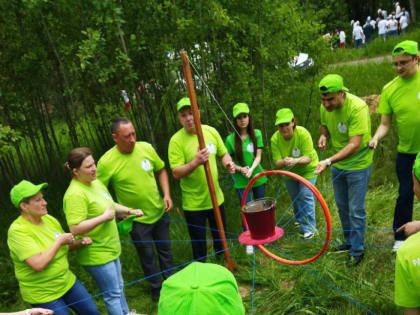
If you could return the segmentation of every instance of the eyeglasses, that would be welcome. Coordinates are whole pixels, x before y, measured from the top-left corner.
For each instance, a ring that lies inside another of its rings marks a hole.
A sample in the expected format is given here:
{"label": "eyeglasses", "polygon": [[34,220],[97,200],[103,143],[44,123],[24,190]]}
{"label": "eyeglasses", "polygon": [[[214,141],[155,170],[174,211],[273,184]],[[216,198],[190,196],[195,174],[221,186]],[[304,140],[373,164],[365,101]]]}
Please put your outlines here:
{"label": "eyeglasses", "polygon": [[408,60],[404,60],[397,62],[393,62],[393,66],[395,67],[399,67],[399,66],[403,67],[405,66],[414,60],[416,59],[414,58],[412,58]]}

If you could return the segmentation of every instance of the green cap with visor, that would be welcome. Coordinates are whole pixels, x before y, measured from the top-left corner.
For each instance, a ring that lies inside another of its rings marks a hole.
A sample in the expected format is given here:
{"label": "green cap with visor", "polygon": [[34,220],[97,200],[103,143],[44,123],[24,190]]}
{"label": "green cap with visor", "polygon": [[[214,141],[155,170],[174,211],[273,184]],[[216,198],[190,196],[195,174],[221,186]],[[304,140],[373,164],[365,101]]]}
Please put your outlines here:
{"label": "green cap with visor", "polygon": [[48,186],[48,184],[46,183],[42,183],[38,185],[34,185],[34,184],[26,180],[23,180],[20,182],[11,189],[10,193],[10,197],[13,204],[16,208],[19,208],[19,206],[22,200],[26,198],[31,197],[37,194],[44,188]]}
{"label": "green cap with visor", "polygon": [[413,172],[418,181],[420,182],[420,153],[418,153],[413,167]]}
{"label": "green cap with visor", "polygon": [[233,315],[244,315],[245,311],[235,278],[229,270],[219,265],[209,263],[193,262],[182,270],[176,273],[163,282],[159,303],[159,315],[194,315],[198,314],[203,315],[226,314]]}
{"label": "green cap with visor", "polygon": [[177,104],[177,111],[179,111],[183,108],[187,106],[190,106],[191,108],[191,103],[189,97],[185,97],[181,99]]}
{"label": "green cap with visor", "polygon": [[343,79],[340,75],[336,74],[328,74],[321,80],[318,87],[319,87],[319,91],[321,94],[334,93],[341,91],[341,90],[348,91],[348,90],[343,84]]}
{"label": "green cap with visor", "polygon": [[233,108],[233,117],[236,118],[239,114],[246,113],[244,114],[249,114],[250,111],[248,105],[245,103],[237,103]]}
{"label": "green cap with visor", "polygon": [[405,54],[410,55],[418,55],[418,44],[416,41],[406,40],[401,42],[395,46],[392,52],[392,56],[397,56]]}
{"label": "green cap with visor", "polygon": [[286,123],[290,123],[293,120],[294,116],[294,115],[291,109],[287,108],[282,108],[277,111],[276,116],[275,126],[277,126],[280,124]]}

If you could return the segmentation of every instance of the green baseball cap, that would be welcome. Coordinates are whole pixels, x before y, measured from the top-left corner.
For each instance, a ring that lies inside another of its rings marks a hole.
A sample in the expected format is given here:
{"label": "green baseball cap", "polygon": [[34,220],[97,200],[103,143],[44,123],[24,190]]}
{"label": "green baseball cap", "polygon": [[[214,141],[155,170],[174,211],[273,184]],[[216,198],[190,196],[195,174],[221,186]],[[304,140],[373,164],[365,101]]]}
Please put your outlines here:
{"label": "green baseball cap", "polygon": [[19,206],[22,200],[26,198],[31,197],[37,194],[44,188],[48,186],[48,184],[46,183],[42,183],[38,185],[34,185],[34,184],[26,180],[23,180],[20,182],[11,189],[10,193],[10,197],[13,204],[16,208],[19,208]]}
{"label": "green baseball cap", "polygon": [[236,118],[239,114],[246,113],[244,114],[249,114],[250,111],[248,105],[245,103],[237,103],[233,108],[233,117]]}
{"label": "green baseball cap", "polygon": [[418,153],[414,164],[413,171],[414,174],[416,178],[420,181],[420,153]]}
{"label": "green baseball cap", "polygon": [[418,44],[416,41],[406,40],[401,42],[395,46],[392,52],[392,56],[397,56],[405,54],[412,55],[418,55]]}
{"label": "green baseball cap", "polygon": [[347,91],[349,90],[343,85],[343,79],[340,75],[334,74],[328,74],[321,80],[318,87],[319,87],[319,91],[321,94],[334,93],[335,93],[342,90]]}
{"label": "green baseball cap", "polygon": [[187,106],[190,106],[191,108],[191,103],[189,97],[185,97],[181,99],[177,104],[177,111],[179,111],[183,108]]}
{"label": "green baseball cap", "polygon": [[131,215],[117,223],[117,227],[118,229],[119,235],[125,235],[129,234],[132,230],[133,220],[138,217],[135,215]]}
{"label": "green baseball cap", "polygon": [[291,109],[287,108],[282,108],[277,111],[276,116],[275,126],[277,126],[280,124],[286,123],[290,123],[293,120],[294,116],[294,115]]}
{"label": "green baseball cap", "polygon": [[158,308],[158,315],[194,315],[198,314],[203,315],[223,314],[236,315],[244,315],[245,311],[235,278],[229,270],[219,265],[209,263],[193,262],[182,270],[176,273],[163,282]]}

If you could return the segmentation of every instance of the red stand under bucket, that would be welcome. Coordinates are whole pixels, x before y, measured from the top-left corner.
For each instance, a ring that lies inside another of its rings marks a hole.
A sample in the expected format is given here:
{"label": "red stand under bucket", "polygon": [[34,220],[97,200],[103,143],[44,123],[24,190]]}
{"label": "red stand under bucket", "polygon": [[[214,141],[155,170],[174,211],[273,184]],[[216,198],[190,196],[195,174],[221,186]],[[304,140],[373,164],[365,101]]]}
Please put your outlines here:
{"label": "red stand under bucket", "polygon": [[271,197],[248,202],[243,209],[243,210],[249,230],[246,231],[239,236],[239,242],[248,245],[260,245],[272,242],[283,236],[284,232],[281,228],[275,226],[275,201]]}

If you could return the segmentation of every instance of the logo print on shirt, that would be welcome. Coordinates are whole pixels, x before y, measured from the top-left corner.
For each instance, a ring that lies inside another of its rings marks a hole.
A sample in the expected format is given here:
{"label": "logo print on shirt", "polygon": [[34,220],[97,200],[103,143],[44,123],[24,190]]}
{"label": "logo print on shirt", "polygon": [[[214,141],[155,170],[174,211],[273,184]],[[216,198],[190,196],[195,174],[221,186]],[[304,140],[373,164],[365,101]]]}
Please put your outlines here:
{"label": "logo print on shirt", "polygon": [[300,148],[294,148],[292,151],[292,156],[295,158],[299,157],[301,153],[302,152],[298,149]]}
{"label": "logo print on shirt", "polygon": [[144,159],[143,161],[142,159],[141,165],[143,169],[143,170],[148,171],[150,171],[152,167],[151,168],[151,164],[149,160],[148,159]]}
{"label": "logo print on shirt", "polygon": [[102,192],[102,193],[105,198],[110,201],[113,201],[112,197],[105,191]]}
{"label": "logo print on shirt", "polygon": [[249,153],[253,153],[254,151],[254,147],[253,143],[249,143],[247,146],[247,150]]}
{"label": "logo print on shirt", "polygon": [[207,150],[208,148],[209,154],[215,154],[216,152],[216,148],[214,144],[210,142],[210,144],[209,142],[206,146]]}
{"label": "logo print on shirt", "polygon": [[345,134],[347,131],[347,127],[345,123],[341,122],[339,122],[337,127],[339,132],[342,134]]}
{"label": "logo print on shirt", "polygon": [[420,90],[418,93],[418,98],[420,101]]}
{"label": "logo print on shirt", "polygon": [[61,236],[61,233],[59,232],[55,232],[55,237],[56,239]]}

